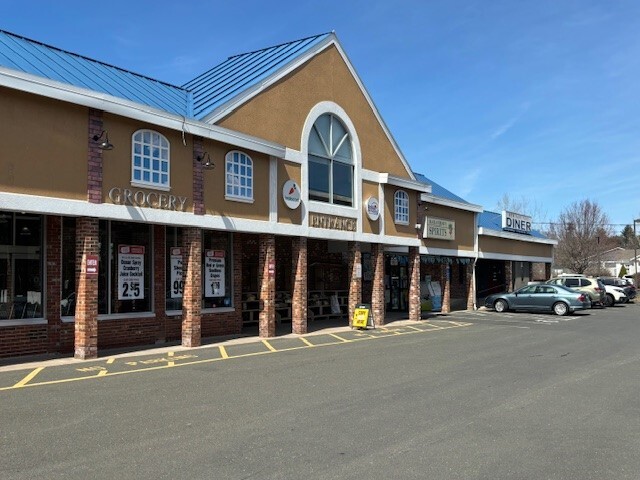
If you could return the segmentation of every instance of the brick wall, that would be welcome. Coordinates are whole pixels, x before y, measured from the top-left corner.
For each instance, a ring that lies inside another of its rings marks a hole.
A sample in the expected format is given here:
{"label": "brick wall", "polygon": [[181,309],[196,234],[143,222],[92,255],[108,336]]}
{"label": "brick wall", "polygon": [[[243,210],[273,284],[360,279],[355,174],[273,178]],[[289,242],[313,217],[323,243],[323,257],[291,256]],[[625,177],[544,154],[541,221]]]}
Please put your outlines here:
{"label": "brick wall", "polygon": [[371,301],[372,310],[374,317],[374,321],[376,325],[381,326],[385,324],[384,272],[384,246],[381,244],[372,244],[371,249],[371,255],[373,274]]}
{"label": "brick wall", "polygon": [[103,111],[89,108],[89,113],[88,132],[89,136],[88,141],[88,167],[87,190],[87,198],[90,203],[102,203],[103,169],[102,170],[103,152],[98,146],[98,143],[93,140],[94,136],[100,136],[104,129],[103,124]]}

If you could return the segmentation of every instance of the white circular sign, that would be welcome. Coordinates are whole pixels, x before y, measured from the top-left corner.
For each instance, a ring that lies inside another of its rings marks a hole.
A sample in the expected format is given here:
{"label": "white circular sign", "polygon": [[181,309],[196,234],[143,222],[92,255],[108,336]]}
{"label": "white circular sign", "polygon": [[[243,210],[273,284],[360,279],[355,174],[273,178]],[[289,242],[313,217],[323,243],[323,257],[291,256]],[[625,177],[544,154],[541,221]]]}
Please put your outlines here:
{"label": "white circular sign", "polygon": [[291,209],[297,209],[301,202],[301,197],[300,188],[296,182],[292,180],[287,180],[284,184],[282,192],[283,199],[287,207]]}
{"label": "white circular sign", "polygon": [[373,221],[377,221],[380,215],[378,198],[373,197],[369,197],[365,205],[366,211],[368,218]]}

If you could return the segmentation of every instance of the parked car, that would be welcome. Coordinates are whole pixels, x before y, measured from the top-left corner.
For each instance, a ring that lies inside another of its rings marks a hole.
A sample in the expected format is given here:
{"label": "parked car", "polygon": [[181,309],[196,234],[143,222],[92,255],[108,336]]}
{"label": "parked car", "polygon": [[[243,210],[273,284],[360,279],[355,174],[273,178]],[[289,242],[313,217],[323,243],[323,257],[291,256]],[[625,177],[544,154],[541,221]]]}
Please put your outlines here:
{"label": "parked car", "polygon": [[636,287],[625,279],[616,277],[598,277],[605,285],[613,286],[622,289],[624,293],[627,298],[627,301],[635,299],[637,292]]}
{"label": "parked car", "polygon": [[571,274],[569,275],[562,275],[551,279],[544,283],[548,284],[561,285],[588,294],[592,304],[592,306],[597,305],[604,306],[606,294],[604,284],[596,278],[578,274]]}
{"label": "parked car", "polygon": [[501,313],[510,310],[545,311],[552,312],[560,316],[580,310],[591,308],[591,302],[589,296],[585,293],[576,291],[561,285],[552,285],[542,284],[540,285],[527,285],[513,292],[490,295],[485,300],[485,306]]}
{"label": "parked car", "polygon": [[627,303],[629,299],[625,294],[623,289],[619,287],[605,284],[605,291],[606,293],[604,303],[605,306],[610,307],[618,303]]}

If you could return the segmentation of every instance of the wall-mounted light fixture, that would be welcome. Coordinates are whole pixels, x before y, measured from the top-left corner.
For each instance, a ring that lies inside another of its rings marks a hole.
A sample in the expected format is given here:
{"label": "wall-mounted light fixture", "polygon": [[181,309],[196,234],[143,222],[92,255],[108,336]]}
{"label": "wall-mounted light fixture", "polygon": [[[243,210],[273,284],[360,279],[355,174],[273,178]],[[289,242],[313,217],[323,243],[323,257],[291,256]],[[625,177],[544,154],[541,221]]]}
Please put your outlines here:
{"label": "wall-mounted light fixture", "polygon": [[111,150],[115,147],[114,146],[109,140],[108,133],[106,130],[103,130],[100,135],[95,135],[93,136],[93,140],[98,143],[98,147],[103,150]]}
{"label": "wall-mounted light fixture", "polygon": [[205,152],[201,155],[197,155],[197,161],[201,163],[203,168],[209,170],[214,169],[215,165],[211,159],[211,158],[208,152]]}

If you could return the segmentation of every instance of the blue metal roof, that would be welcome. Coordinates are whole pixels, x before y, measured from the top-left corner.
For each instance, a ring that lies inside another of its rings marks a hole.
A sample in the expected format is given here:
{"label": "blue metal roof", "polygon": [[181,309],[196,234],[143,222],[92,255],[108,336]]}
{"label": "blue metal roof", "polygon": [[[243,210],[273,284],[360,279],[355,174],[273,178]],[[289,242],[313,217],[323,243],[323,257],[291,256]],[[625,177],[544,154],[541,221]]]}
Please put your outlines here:
{"label": "blue metal roof", "polygon": [[431,185],[432,189],[432,195],[449,200],[470,204],[468,202],[440,185],[421,174],[414,172],[417,181],[430,185]]}
{"label": "blue metal roof", "polygon": [[[499,231],[503,231],[502,224],[502,214],[500,213],[488,211],[485,210],[478,215],[478,227],[490,230]],[[530,234],[521,234],[537,238],[547,239],[548,237],[536,230],[531,230]]]}
{"label": "blue metal roof", "polygon": [[237,95],[255,86],[303,54],[319,44],[334,33],[329,32],[238,55],[232,56],[222,63],[182,86],[193,94],[193,116],[199,119],[204,118],[216,109]]}
{"label": "blue metal roof", "polygon": [[111,95],[185,116],[189,116],[189,94],[185,89],[162,82],[101,62],[4,31],[0,29],[0,65],[5,67],[83,88]]}

